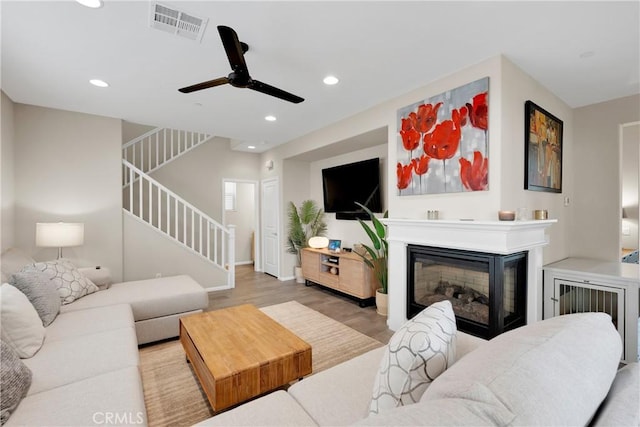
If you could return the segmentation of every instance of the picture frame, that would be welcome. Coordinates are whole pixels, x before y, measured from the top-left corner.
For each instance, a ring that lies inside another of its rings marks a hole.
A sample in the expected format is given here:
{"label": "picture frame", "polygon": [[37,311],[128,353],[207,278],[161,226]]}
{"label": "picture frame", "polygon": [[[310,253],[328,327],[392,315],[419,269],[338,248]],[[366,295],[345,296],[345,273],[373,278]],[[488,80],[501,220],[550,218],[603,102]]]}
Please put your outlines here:
{"label": "picture frame", "polygon": [[331,239],[330,238],[328,247],[329,251],[334,252],[340,252],[341,250],[341,240]]}
{"label": "picture frame", "polygon": [[533,102],[529,100],[525,104],[525,158],[524,189],[528,190],[558,193],[562,193],[562,166],[563,144],[563,121],[558,118]]}

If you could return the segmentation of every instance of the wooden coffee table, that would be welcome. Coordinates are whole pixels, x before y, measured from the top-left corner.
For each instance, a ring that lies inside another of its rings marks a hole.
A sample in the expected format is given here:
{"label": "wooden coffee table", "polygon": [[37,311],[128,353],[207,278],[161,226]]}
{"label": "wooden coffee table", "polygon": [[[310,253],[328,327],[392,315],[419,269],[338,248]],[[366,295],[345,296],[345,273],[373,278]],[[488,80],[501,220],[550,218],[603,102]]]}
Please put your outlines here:
{"label": "wooden coffee table", "polygon": [[182,317],[180,321],[180,340],[205,393],[214,410],[219,411],[283,386],[312,372],[312,350],[310,345],[252,305],[242,305],[234,307]]}

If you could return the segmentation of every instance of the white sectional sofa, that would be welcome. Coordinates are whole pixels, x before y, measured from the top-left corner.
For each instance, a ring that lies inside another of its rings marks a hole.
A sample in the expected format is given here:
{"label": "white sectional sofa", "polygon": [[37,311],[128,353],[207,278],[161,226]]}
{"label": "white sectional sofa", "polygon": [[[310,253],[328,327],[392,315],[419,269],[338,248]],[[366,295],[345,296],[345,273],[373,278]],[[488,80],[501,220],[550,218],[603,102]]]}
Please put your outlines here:
{"label": "white sectional sofa", "polygon": [[620,337],[607,315],[595,313],[562,316],[529,325],[501,335],[488,342],[457,332],[456,361],[431,383],[417,403],[400,406],[375,414],[368,413],[372,393],[385,347],[379,348],[298,382],[285,391],[277,391],[203,421],[199,426],[260,426],[421,425],[537,425],[554,426],[577,425],[614,426],[639,426],[638,364],[634,363],[617,371],[622,349]]}
{"label": "white sectional sofa", "polygon": [[[179,335],[179,317],[200,312],[208,306],[208,293],[189,276],[170,277],[113,284],[107,289],[98,291],[61,306],[59,314],[45,329],[42,345],[33,356],[21,360],[31,371],[31,384],[28,391],[8,420],[6,426],[36,426],[53,425],[76,426],[103,425],[146,425],[146,413],[139,369],[138,345]],[[2,254],[2,282],[7,282],[11,276],[34,260],[13,248]]]}

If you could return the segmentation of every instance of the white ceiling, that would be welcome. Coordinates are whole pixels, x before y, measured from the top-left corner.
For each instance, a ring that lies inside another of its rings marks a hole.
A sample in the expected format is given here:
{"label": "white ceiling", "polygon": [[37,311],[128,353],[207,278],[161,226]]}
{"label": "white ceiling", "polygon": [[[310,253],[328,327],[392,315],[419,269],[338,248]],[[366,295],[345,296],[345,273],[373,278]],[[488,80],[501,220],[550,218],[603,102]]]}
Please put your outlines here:
{"label": "white ceiling", "polygon": [[[231,138],[239,150],[254,143],[257,153],[323,127],[492,56],[503,54],[573,108],[640,93],[640,2],[595,2],[436,2],[310,1],[282,2],[214,1],[204,2],[169,0],[160,2],[210,19],[201,43],[149,28],[149,1],[106,1],[101,9],[90,9],[71,1],[1,1],[2,36],[1,88],[15,102],[108,116],[148,125],[200,131]],[[238,89],[227,85],[189,94],[178,93],[177,88],[227,75],[230,69],[215,26],[230,25],[251,48],[245,57],[252,77],[306,98],[304,102],[296,105],[246,89]],[[109,89],[99,89],[88,84],[89,78],[100,78],[110,83]],[[333,73],[341,79],[337,86],[324,86],[322,78]],[[275,123],[263,120],[268,113],[279,118]]]}

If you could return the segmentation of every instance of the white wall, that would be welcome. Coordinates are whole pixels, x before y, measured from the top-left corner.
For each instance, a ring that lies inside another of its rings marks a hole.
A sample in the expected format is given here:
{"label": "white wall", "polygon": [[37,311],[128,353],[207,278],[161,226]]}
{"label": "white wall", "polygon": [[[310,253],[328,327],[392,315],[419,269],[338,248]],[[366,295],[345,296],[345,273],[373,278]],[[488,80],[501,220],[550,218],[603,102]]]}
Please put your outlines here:
{"label": "white wall", "polygon": [[281,163],[282,177],[279,181],[280,187],[280,204],[281,208],[279,229],[281,250],[280,253],[280,280],[288,280],[294,278],[294,268],[296,264],[296,256],[287,252],[288,222],[288,213],[289,203],[293,202],[296,206],[300,206],[301,202],[310,198],[309,184],[310,180],[309,162],[286,159]]}
{"label": "white wall", "polygon": [[0,232],[0,252],[9,248],[15,246],[14,219],[15,202],[14,157],[14,104],[4,92],[0,91],[1,95],[1,107],[0,105],[1,119],[0,172],[1,176],[0,201],[1,201],[0,218],[1,227]]}
{"label": "white wall", "polygon": [[136,123],[132,122],[124,121],[122,123],[122,143],[124,144],[156,128],[155,127]]}
{"label": "white wall", "polygon": [[35,248],[35,222],[82,222],[86,225],[84,246],[63,249],[63,255],[81,265],[99,264],[110,268],[114,281],[122,280],[121,151],[121,121],[116,119],[21,104],[14,104],[15,158],[15,245],[40,260],[56,258],[56,248]]}
{"label": "white wall", "polygon": [[572,213],[569,233],[570,251],[571,255],[613,261],[620,261],[620,209],[621,205],[620,188],[620,157],[619,128],[621,124],[640,121],[640,95],[635,95],[579,108],[574,110],[574,161],[575,167],[574,174],[575,184]]}

